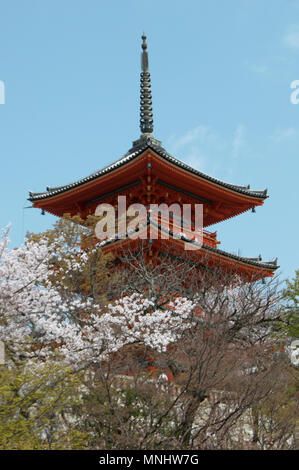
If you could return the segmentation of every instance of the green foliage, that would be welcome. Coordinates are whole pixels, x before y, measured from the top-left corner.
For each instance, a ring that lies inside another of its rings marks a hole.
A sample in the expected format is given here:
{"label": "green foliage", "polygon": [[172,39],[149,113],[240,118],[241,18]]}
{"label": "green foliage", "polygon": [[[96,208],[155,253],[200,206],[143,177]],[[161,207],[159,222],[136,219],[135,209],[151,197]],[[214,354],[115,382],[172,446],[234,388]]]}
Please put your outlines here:
{"label": "green foliage", "polygon": [[0,372],[0,450],[75,449],[84,448],[87,435],[78,430],[77,424],[72,418],[73,409],[80,404],[80,391],[81,381],[79,376],[57,363],[37,364],[32,362],[29,366],[22,363],[9,367],[1,365]]}
{"label": "green foliage", "polygon": [[81,429],[88,433],[89,437],[88,446],[92,449],[102,448],[107,449],[132,449],[150,449],[181,448],[182,443],[174,437],[174,430],[176,418],[176,413],[173,408],[175,399],[173,385],[168,383],[161,386],[147,374],[141,373],[134,376],[122,376],[112,373],[108,373],[98,369],[92,375],[92,380],[86,375],[86,388],[83,397],[83,403],[80,409],[81,418]]}
{"label": "green foliage", "polygon": [[291,281],[287,280],[287,286],[283,293],[284,298],[287,302],[286,311],[287,315],[286,316],[286,325],[285,330],[288,335],[295,338],[299,338],[299,269],[297,269],[295,277]]}

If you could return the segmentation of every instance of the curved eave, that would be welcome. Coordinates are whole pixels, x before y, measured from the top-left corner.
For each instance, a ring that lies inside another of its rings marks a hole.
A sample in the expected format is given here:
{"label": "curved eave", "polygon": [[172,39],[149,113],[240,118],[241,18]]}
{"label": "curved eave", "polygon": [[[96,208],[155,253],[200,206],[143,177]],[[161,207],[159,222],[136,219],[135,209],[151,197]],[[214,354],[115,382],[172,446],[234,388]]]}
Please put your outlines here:
{"label": "curved eave", "polygon": [[219,187],[224,188],[235,193],[259,200],[261,202],[267,198],[267,190],[261,191],[251,191],[248,186],[239,186],[224,182],[203,173],[193,168],[171,155],[157,143],[156,139],[148,138],[145,139],[140,139],[126,155],[113,163],[97,171],[86,177],[67,185],[56,187],[47,187],[47,192],[39,192],[37,193],[29,192],[29,196],[28,200],[34,203],[43,201],[74,189],[101,177],[129,163],[148,149],[150,149],[165,160],[182,169],[186,172],[197,176],[202,180],[207,181]]}
{"label": "curved eave", "polygon": [[[205,253],[208,257],[212,257],[229,265],[233,263],[238,267],[246,271],[258,272],[263,276],[273,276],[275,270],[279,268],[277,264],[277,259],[270,261],[262,261],[261,257],[253,258],[244,257],[234,254],[204,244],[202,245],[198,245],[198,249],[196,251]],[[103,249],[108,251],[116,249],[122,245],[135,241],[131,238],[129,238],[129,233],[126,233],[126,238],[116,238],[101,242],[100,245]],[[182,243],[190,243],[197,245],[196,241],[188,239],[186,236],[182,235],[180,239],[172,239],[172,232],[167,230],[159,224],[156,225],[157,233],[162,231],[169,233],[171,242],[177,244],[182,245]],[[149,223],[146,223],[143,228],[145,230]]]}
{"label": "curved eave", "polygon": [[[275,274],[273,273],[280,267],[276,264],[276,260],[267,262],[257,262],[248,258],[243,257],[221,250],[215,249],[207,245],[203,245],[198,251],[204,254],[204,259],[213,259],[222,262],[224,266],[234,266],[238,272],[239,270],[253,273],[259,274],[261,278],[262,277],[271,277]],[[121,246],[134,241],[129,239],[124,240],[120,240],[110,241],[102,245],[104,251],[112,251],[116,250]],[[181,244],[184,240],[180,241],[172,240],[172,242],[179,243]]]}
{"label": "curved eave", "polygon": [[205,245],[203,245],[203,248],[207,251],[211,251],[217,255],[218,256],[231,259],[236,261],[236,262],[240,264],[240,263],[247,266],[252,266],[261,269],[261,270],[274,271],[280,267],[277,264],[277,259],[271,261],[265,262],[267,261],[259,261],[258,258],[251,258],[243,257],[218,249]]}

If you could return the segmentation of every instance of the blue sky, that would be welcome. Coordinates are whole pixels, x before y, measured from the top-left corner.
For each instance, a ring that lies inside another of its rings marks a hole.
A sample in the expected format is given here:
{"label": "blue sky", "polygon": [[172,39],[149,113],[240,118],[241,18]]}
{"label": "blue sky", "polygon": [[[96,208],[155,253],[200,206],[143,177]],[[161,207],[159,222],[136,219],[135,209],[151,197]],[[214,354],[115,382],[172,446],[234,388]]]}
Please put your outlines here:
{"label": "blue sky", "polygon": [[12,246],[20,245],[27,230],[38,232],[51,226],[55,218],[34,209],[26,209],[28,190],[37,191],[81,178],[122,156],[139,136],[139,84],[141,41],[140,37],[143,31],[147,33],[154,108],[154,134],[168,151],[184,161],[216,178],[260,190],[268,188],[269,198],[254,214],[250,212],[212,227],[217,230],[222,249],[246,256],[262,255],[264,261],[278,257],[282,279],[292,276],[299,267],[298,240],[299,106],[291,103],[291,82],[299,79],[299,0],[188,0],[182,1],[170,0],[143,2],[134,0],[105,2],[101,0],[0,0],[0,80],[5,86],[5,104],[0,104],[0,194],[1,198],[0,227],[12,223],[11,236]]}

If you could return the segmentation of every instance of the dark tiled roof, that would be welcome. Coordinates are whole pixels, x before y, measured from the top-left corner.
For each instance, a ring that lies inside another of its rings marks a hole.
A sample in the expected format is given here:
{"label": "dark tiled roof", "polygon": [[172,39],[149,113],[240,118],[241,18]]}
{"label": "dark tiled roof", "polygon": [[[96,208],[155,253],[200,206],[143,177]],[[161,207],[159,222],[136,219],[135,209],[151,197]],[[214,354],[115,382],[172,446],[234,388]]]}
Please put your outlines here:
{"label": "dark tiled roof", "polygon": [[177,166],[206,180],[239,193],[253,197],[263,199],[267,198],[267,190],[259,191],[252,191],[249,186],[239,186],[224,182],[203,173],[193,168],[170,154],[162,147],[160,142],[155,139],[151,136],[147,136],[143,135],[141,138],[133,143],[133,147],[124,156],[112,163],[86,177],[66,185],[57,187],[47,187],[46,191],[37,193],[29,192],[29,200],[34,201],[44,199],[66,191],[70,189],[74,188],[108,173],[132,160],[142,153],[148,148],[152,149],[156,153],[163,158]]}
{"label": "dark tiled roof", "polygon": [[263,261],[261,257],[256,258],[252,258],[244,257],[224,251],[217,248],[216,250],[215,248],[205,245],[203,245],[204,248],[208,250],[230,258],[239,261],[255,266],[262,268],[273,270],[279,268],[278,264],[277,263],[277,257],[273,260],[269,261]]}
{"label": "dark tiled roof", "polygon": [[[261,269],[274,270],[278,269],[277,258],[273,260],[269,261],[263,261],[261,255],[255,258],[243,257],[239,255],[234,254],[203,244],[199,247],[207,251],[209,251],[222,256],[250,265],[257,267]],[[171,237],[173,234],[171,230],[167,230],[160,224],[158,224],[151,220],[151,223],[158,229],[168,233]],[[105,240],[102,242],[100,242],[100,246],[106,246],[117,241],[124,238],[118,238],[117,236],[113,239]],[[197,244],[197,242],[189,239],[182,233],[180,239],[187,242]],[[143,225],[144,227],[150,224],[150,220],[149,217]],[[128,239],[129,234],[128,231],[125,235]]]}

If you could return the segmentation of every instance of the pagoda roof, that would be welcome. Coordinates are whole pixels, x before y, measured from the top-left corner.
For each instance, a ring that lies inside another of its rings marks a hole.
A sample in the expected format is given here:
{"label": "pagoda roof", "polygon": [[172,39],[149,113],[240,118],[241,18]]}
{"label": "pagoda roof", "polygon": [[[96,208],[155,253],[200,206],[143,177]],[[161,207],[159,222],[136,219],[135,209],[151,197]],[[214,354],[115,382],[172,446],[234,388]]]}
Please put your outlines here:
{"label": "pagoda roof", "polygon": [[275,270],[279,268],[278,264],[277,263],[277,257],[273,260],[267,261],[263,261],[261,257],[245,257],[238,255],[216,248],[207,245],[203,245],[203,248],[208,251],[211,251],[218,254],[235,260],[246,264],[261,268],[262,269],[266,269]]}
{"label": "pagoda roof", "polygon": [[[181,233],[179,239],[175,240],[178,242],[184,242],[191,243],[198,246],[198,251],[202,251],[204,254],[209,255],[209,253],[216,258],[221,258],[227,261],[235,261],[237,265],[241,265],[254,268],[254,272],[265,272],[269,275],[273,275],[272,271],[274,271],[279,268],[277,262],[277,258],[269,261],[263,261],[261,255],[257,257],[246,257],[231,253],[208,245],[204,243],[200,244],[195,240],[188,238],[188,234],[184,233]],[[136,230],[132,230],[130,233],[126,231],[125,237],[118,237],[117,234],[114,238],[106,239],[98,244],[104,249],[108,247],[113,249],[119,242],[122,246],[124,242],[129,240],[131,234]],[[155,227],[156,225],[157,233],[165,232],[170,235],[170,240],[174,240],[172,231],[165,227],[160,223],[156,223],[148,217],[143,225],[138,228],[139,233],[146,230],[150,223]]]}
{"label": "pagoda roof", "polygon": [[[115,203],[116,194],[127,193],[131,199],[131,187],[134,199],[135,186],[137,195],[150,203],[153,185],[153,197],[164,196],[171,202],[178,195],[178,201],[185,200],[180,204],[189,204],[190,200],[203,202],[203,226],[209,226],[230,218],[261,205],[268,196],[267,189],[261,190],[251,190],[249,185],[243,186],[228,183],[208,175],[192,167],[171,154],[163,148],[162,143],[153,137],[153,115],[151,89],[151,80],[148,68],[148,60],[146,36],[143,35],[140,82],[140,121],[141,137],[133,143],[132,148],[124,155],[112,163],[96,171],[85,177],[65,185],[53,187],[48,187],[42,192],[29,192],[29,200],[36,207],[60,217],[67,213],[73,215],[79,212],[83,219],[92,211],[100,200]],[[278,268],[277,260],[265,262],[260,257],[254,258],[243,257],[223,251],[214,246],[210,246],[204,243],[197,248],[215,264],[218,259],[231,267],[238,266],[241,271],[248,273],[257,273],[261,277],[273,275],[273,271]],[[118,239],[108,240],[100,244],[108,250],[128,242],[129,238],[122,240]],[[173,238],[174,243],[189,241],[184,233],[180,240]],[[139,183],[144,186],[139,190]],[[157,227],[161,231],[165,228]],[[151,185],[145,182],[152,181]],[[198,259],[202,259],[201,253]]]}
{"label": "pagoda roof", "polygon": [[208,175],[190,166],[177,158],[173,156],[162,147],[161,142],[155,139],[151,136],[142,136],[141,138],[133,143],[133,147],[122,157],[101,169],[98,170],[85,177],[71,183],[62,186],[52,187],[47,187],[45,192],[29,192],[29,200],[33,202],[49,198],[65,192],[96,179],[113,171],[132,161],[146,150],[151,149],[164,159],[169,162],[184,170],[221,187],[226,188],[236,193],[263,200],[267,198],[267,189],[259,191],[250,189],[250,186],[240,186],[224,182]]}

